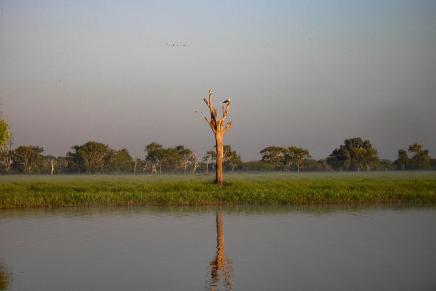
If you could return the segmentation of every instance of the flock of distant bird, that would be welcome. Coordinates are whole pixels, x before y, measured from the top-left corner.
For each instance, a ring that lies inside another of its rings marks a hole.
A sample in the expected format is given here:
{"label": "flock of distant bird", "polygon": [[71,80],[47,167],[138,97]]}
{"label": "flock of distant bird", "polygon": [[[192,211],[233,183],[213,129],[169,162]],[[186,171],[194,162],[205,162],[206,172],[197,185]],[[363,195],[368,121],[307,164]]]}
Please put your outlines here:
{"label": "flock of distant bird", "polygon": [[176,47],[186,47],[186,44],[184,43],[179,43],[171,42],[173,43],[166,42],[165,44],[166,46],[175,48]]}

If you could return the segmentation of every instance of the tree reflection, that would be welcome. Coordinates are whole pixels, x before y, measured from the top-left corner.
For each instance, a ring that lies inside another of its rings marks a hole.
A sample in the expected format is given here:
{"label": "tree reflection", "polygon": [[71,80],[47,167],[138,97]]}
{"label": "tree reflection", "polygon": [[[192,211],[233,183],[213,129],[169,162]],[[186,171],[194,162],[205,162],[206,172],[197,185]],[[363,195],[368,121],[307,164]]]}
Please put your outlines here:
{"label": "tree reflection", "polygon": [[224,290],[232,290],[232,274],[233,268],[231,259],[225,257],[224,235],[223,224],[223,217],[221,211],[217,210],[216,213],[216,222],[217,238],[216,255],[209,265],[210,269],[210,280],[208,286],[210,290],[221,290],[221,286]]}
{"label": "tree reflection", "polygon": [[1,260],[0,262],[0,290],[6,290],[8,289],[11,282],[11,275],[6,266]]}

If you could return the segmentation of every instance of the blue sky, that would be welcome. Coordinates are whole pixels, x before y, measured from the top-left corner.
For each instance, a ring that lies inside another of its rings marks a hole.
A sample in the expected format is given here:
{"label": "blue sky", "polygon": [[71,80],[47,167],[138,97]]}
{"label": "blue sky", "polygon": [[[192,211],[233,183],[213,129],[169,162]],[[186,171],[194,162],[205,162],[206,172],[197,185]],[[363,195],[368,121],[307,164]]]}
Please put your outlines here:
{"label": "blue sky", "polygon": [[[225,138],[246,160],[259,158],[258,152],[267,145],[296,145],[308,148],[315,158],[324,158],[346,138],[360,136],[370,139],[383,157],[394,158],[398,149],[418,141],[436,155],[436,138],[434,134],[436,99],[436,1],[125,1],[33,1],[1,0],[1,64],[0,95],[3,113],[12,127],[15,145],[36,144],[44,146],[46,152],[58,155],[65,154],[71,145],[83,143],[91,139],[101,141],[115,148],[126,147],[136,156],[141,157],[145,144],[155,141],[170,147],[185,143],[201,155],[213,145],[213,139],[206,124],[194,110],[205,110],[201,99],[212,87],[221,101],[231,95],[233,102],[230,118],[235,126]],[[185,44],[179,47],[168,47],[166,42]]]}

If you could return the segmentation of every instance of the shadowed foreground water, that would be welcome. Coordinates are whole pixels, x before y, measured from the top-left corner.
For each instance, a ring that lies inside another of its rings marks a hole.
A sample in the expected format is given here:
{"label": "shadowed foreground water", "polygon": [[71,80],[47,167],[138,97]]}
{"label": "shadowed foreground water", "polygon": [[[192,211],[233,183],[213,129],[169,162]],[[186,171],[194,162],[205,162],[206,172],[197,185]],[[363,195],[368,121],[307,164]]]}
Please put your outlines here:
{"label": "shadowed foreground water", "polygon": [[370,207],[359,208],[312,207],[308,208],[224,208],[219,210],[211,208],[144,208],[120,209],[1,210],[0,217],[0,290],[205,290],[436,290],[436,208],[425,207],[415,208]]}

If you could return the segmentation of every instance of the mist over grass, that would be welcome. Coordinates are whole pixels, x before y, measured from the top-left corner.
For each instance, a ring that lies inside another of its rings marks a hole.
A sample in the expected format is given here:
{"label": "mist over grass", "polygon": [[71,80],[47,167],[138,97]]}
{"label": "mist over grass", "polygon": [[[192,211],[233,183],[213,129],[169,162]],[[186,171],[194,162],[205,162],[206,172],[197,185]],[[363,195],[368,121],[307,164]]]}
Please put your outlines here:
{"label": "mist over grass", "polygon": [[140,176],[103,175],[93,176],[72,175],[38,176],[0,176],[0,208],[67,207],[96,206],[134,206],[157,205],[177,206],[186,205],[196,206],[201,205],[288,205],[394,203],[429,204],[436,204],[436,172],[420,172],[316,173],[306,173],[298,174],[282,173],[242,173],[226,175],[226,185],[222,187],[213,184],[213,176],[172,175]]}

